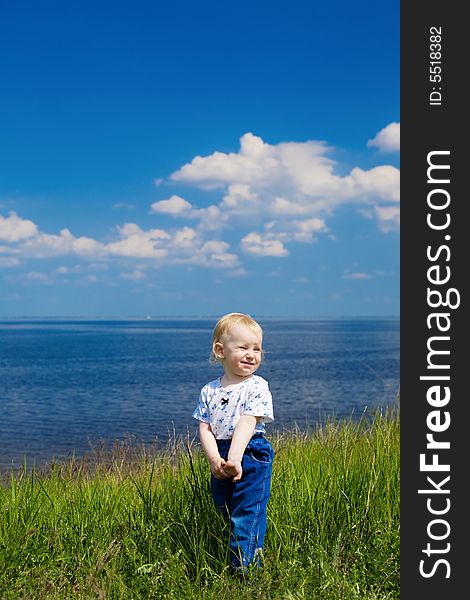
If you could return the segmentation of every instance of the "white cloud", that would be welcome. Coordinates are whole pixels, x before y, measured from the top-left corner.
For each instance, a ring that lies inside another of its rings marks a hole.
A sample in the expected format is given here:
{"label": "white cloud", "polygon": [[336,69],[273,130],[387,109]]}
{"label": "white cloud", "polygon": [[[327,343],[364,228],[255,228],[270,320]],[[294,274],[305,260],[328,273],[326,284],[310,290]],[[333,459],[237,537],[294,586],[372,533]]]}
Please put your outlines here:
{"label": "white cloud", "polygon": [[294,230],[293,240],[301,242],[312,242],[314,239],[314,234],[328,231],[324,220],[317,217],[303,220],[294,220],[292,223]]}
{"label": "white cloud", "polygon": [[68,229],[65,228],[60,231],[59,235],[42,233],[38,231],[34,237],[30,237],[21,244],[21,254],[32,257],[39,258],[44,258],[72,254],[80,256],[88,256],[92,257],[99,256],[104,254],[104,245],[101,243],[91,238],[83,237],[76,238]]}
{"label": "white cloud", "polygon": [[169,235],[162,230],[154,229],[147,231],[142,230],[137,224],[132,223],[128,223],[121,227],[117,228],[122,239],[115,242],[108,243],[105,248],[106,254],[136,258],[162,258],[167,255],[167,251],[161,247],[162,240],[168,239]]}
{"label": "white cloud", "polygon": [[187,216],[200,218],[200,229],[238,227],[250,220],[251,224],[262,225],[267,219],[281,217],[288,223],[292,218],[321,219],[331,216],[338,206],[348,203],[359,207],[399,201],[399,170],[392,165],[380,165],[368,170],[356,167],[343,176],[337,173],[338,164],[328,155],[334,150],[321,141],[287,142],[271,145],[251,133],[246,133],[240,139],[240,152],[225,153],[217,152],[205,157],[198,156],[171,175],[170,180],[197,186],[204,189],[225,189],[220,203],[200,210],[194,209]]}
{"label": "white cloud", "polygon": [[237,267],[239,260],[237,255],[232,253],[214,253],[209,256],[205,264],[212,267],[217,268],[231,269]]}
{"label": "white cloud", "polygon": [[380,131],[377,134],[373,139],[369,140],[367,145],[370,147],[377,147],[380,151],[387,152],[395,152],[400,150],[400,123],[392,122]]}
{"label": "white cloud", "polygon": [[269,234],[264,236],[263,236],[256,232],[252,232],[241,239],[241,247],[246,253],[261,256],[275,256],[280,257],[287,256],[289,253],[280,240],[273,239]]}
{"label": "white cloud", "polygon": [[230,208],[239,206],[244,204],[248,206],[250,202],[255,202],[257,199],[257,195],[251,191],[249,185],[242,183],[228,184],[227,192],[224,196],[221,206],[224,208]]}
{"label": "white cloud", "polygon": [[189,227],[185,227],[180,230],[176,231],[173,237],[172,245],[177,248],[186,248],[193,249],[197,239],[197,234],[195,230]]}
{"label": "white cloud", "polygon": [[242,277],[247,275],[248,273],[246,269],[240,267],[240,268],[235,269],[227,272],[227,276],[232,277]]}
{"label": "white cloud", "polygon": [[[73,256],[103,264],[136,259],[149,261],[156,264],[181,264],[224,269],[233,275],[247,272],[225,237],[221,239],[221,230],[231,230],[230,240],[247,255],[262,257],[286,257],[289,253],[289,244],[315,242],[323,235],[334,237],[330,221],[338,207],[348,204],[353,206],[366,218],[373,219],[384,234],[399,228],[399,169],[387,164],[364,169],[357,165],[345,171],[331,157],[334,150],[322,141],[268,143],[252,133],[246,133],[240,139],[240,149],[236,152],[226,153],[217,151],[207,157],[198,156],[170,175],[170,181],[158,181],[158,185],[179,183],[188,184],[204,189],[220,190],[218,202],[200,208],[176,194],[152,204],[149,211],[154,215],[167,215],[192,221],[192,227],[145,229],[136,223],[125,223],[114,228],[111,240],[101,241],[85,236],[76,236],[66,227],[57,234],[40,231],[36,224],[12,212],[7,216],[0,216],[0,253],[3,266],[14,266],[22,259]],[[396,147],[400,125],[393,123],[383,129],[368,145],[383,148]],[[121,277],[131,279],[143,278],[145,269],[126,266],[121,272]],[[119,202],[113,208],[132,208],[128,204]],[[65,275],[69,272],[65,268],[55,273]]]}
{"label": "white cloud", "polygon": [[145,272],[139,269],[136,269],[131,272],[127,273],[128,272],[124,272],[120,274],[120,277],[127,280],[136,281],[137,281],[149,278],[148,277]]}
{"label": "white cloud", "polygon": [[397,205],[388,205],[386,206],[377,206],[361,210],[361,214],[368,219],[375,220],[380,230],[384,233],[388,233],[399,230],[400,226],[400,207]]}
{"label": "white cloud", "polygon": [[225,252],[229,248],[229,244],[225,242],[217,240],[210,240],[212,241],[205,242],[202,247],[202,251],[206,253],[215,253],[220,254]]}
{"label": "white cloud", "polygon": [[396,206],[378,206],[374,208],[374,212],[375,216],[378,220],[380,229],[385,233],[399,229],[400,221],[400,207]]}
{"label": "white cloud", "polygon": [[253,181],[265,181],[268,175],[274,175],[279,163],[273,153],[273,147],[264,143],[262,139],[250,133],[246,133],[240,139],[240,153],[228,153],[216,152],[207,157],[196,156],[193,160],[171,175],[171,180],[178,182],[183,182],[196,184],[203,188],[212,189],[232,183],[253,183]]}
{"label": "white cloud", "polygon": [[348,185],[351,193],[356,197],[361,199],[365,203],[375,204],[378,200],[390,202],[399,202],[400,198],[400,171],[393,166],[385,165],[373,168],[367,171],[358,168],[354,168],[346,179]]}
{"label": "white cloud", "polygon": [[[147,259],[155,261],[159,264],[187,264],[215,268],[233,269],[240,268],[238,255],[230,251],[230,243],[215,239],[209,239],[199,231],[186,226],[173,231],[166,231],[162,229],[143,230],[137,223],[126,223],[115,228],[119,239],[107,243],[103,243],[88,237],[76,237],[67,229],[61,230],[59,234],[50,234],[39,231],[36,225],[15,215],[9,219],[3,219],[5,232],[6,243],[0,247],[1,258],[0,266],[15,266],[20,263],[20,258],[32,258],[39,259],[63,256],[75,256],[89,258],[100,258],[103,262],[113,259]],[[80,271],[80,266],[70,267],[64,265],[54,269],[58,276]],[[141,267],[129,273],[122,273],[122,277],[130,279],[142,279],[145,275]],[[89,263],[87,268],[95,270],[105,268],[104,263]],[[26,231],[33,235],[26,238]],[[7,244],[10,240],[15,240],[14,244]]]}
{"label": "white cloud", "polygon": [[50,279],[48,275],[42,272],[34,271],[30,271],[32,272],[28,272],[24,275],[24,279],[29,282],[46,283],[50,283]]}
{"label": "white cloud", "polygon": [[38,230],[37,226],[32,221],[23,219],[17,216],[16,212],[10,212],[9,216],[6,218],[0,215],[0,241],[9,242],[16,242],[25,240],[34,236],[37,234]]}
{"label": "white cloud", "polygon": [[172,195],[170,198],[156,202],[151,205],[151,212],[154,213],[168,214],[174,216],[179,216],[189,212],[193,209],[192,205],[181,197],[177,195]]}
{"label": "white cloud", "polygon": [[352,273],[344,274],[342,278],[348,280],[362,280],[371,279],[372,277],[371,275],[366,273],[360,272],[354,272]]}
{"label": "white cloud", "polygon": [[0,256],[0,268],[12,268],[17,266],[22,263],[21,262],[18,258],[12,257],[4,257]]}
{"label": "white cloud", "polygon": [[55,273],[59,275],[77,274],[81,274],[85,271],[92,271],[103,272],[108,269],[108,265],[104,262],[90,263],[88,262],[84,264],[77,264],[70,266],[63,265],[55,269]]}

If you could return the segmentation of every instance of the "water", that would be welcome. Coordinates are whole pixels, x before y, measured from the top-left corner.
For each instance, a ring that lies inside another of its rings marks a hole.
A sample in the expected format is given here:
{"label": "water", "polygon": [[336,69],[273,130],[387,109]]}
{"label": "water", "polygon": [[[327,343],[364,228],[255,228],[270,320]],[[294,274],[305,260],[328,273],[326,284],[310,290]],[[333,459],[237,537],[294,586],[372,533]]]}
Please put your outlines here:
{"label": "water", "polygon": [[[52,459],[84,454],[101,440],[109,443],[132,436],[145,442],[164,441],[172,434],[196,433],[197,424],[191,417],[201,386],[221,373],[220,367],[208,363],[214,319],[147,319],[103,321],[69,320],[0,321],[0,467],[20,464],[26,455],[28,463],[39,465]],[[399,386],[399,319],[259,320],[264,330],[265,360],[257,373],[269,381],[274,403],[275,422],[268,426],[268,432],[297,426],[307,428],[330,416],[359,418],[363,411],[395,404]]]}

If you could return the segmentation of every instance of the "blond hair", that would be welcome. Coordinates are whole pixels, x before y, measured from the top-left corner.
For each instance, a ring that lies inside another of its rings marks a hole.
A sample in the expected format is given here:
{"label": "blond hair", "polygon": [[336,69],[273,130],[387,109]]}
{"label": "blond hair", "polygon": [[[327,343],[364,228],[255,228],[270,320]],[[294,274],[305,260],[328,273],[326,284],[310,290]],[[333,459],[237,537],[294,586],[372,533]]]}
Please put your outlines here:
{"label": "blond hair", "polygon": [[247,327],[254,332],[259,333],[262,337],[263,331],[260,325],[250,315],[242,313],[227,313],[219,319],[214,328],[212,342],[212,348],[209,361],[212,365],[222,361],[215,353],[215,344],[221,341],[224,335],[225,335],[234,327],[239,324],[241,324]]}

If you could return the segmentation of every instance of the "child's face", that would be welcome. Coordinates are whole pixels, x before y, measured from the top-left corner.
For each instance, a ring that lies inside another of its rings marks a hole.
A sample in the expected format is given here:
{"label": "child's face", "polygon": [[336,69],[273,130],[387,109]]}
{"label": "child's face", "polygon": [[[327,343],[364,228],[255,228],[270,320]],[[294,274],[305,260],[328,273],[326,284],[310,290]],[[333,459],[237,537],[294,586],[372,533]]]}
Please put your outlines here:
{"label": "child's face", "polygon": [[258,368],[261,362],[262,352],[262,337],[260,333],[253,330],[242,324],[238,324],[233,327],[223,336],[222,340],[215,343],[215,352],[222,360],[226,375],[238,378],[245,378],[253,374]]}

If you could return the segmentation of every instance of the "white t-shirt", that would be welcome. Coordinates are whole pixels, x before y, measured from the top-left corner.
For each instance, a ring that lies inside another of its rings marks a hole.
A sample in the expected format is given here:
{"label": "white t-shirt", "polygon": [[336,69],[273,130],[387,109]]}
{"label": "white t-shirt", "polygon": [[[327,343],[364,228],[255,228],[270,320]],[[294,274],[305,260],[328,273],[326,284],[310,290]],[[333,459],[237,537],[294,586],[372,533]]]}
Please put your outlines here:
{"label": "white t-shirt", "polygon": [[255,432],[265,433],[265,423],[274,421],[272,398],[267,381],[260,376],[252,375],[252,376],[227,390],[222,386],[220,377],[208,383],[201,389],[198,404],[192,416],[199,421],[210,423],[212,431],[216,439],[231,439],[235,426],[242,415],[251,415],[262,418],[255,426]]}

